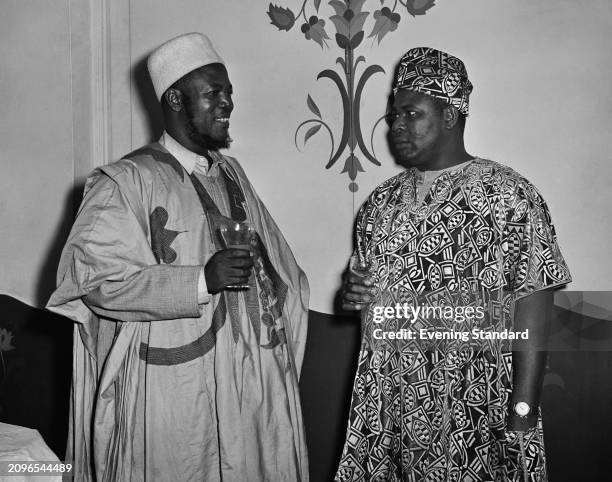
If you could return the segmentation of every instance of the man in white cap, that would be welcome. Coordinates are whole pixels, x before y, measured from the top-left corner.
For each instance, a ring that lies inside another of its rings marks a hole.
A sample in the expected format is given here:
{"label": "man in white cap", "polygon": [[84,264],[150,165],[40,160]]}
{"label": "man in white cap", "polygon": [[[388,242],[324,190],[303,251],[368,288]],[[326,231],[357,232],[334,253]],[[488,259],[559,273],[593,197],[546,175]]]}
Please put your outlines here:
{"label": "man in white cap", "polygon": [[[87,181],[84,200],[61,258],[57,288],[47,307],[74,320],[74,362],[70,435],[67,458],[74,460],[76,480],[308,481],[308,466],[298,389],[298,378],[305,346],[308,294],[308,283],[279,230],[235,159],[223,155],[218,151],[229,146],[228,122],[233,109],[232,87],[223,61],[206,36],[193,32],[168,41],[149,55],[148,67],[163,112],[166,129],[159,142],[138,149],[117,162],[96,169]],[[249,245],[227,249],[219,228],[229,229],[244,221],[254,229]]]}

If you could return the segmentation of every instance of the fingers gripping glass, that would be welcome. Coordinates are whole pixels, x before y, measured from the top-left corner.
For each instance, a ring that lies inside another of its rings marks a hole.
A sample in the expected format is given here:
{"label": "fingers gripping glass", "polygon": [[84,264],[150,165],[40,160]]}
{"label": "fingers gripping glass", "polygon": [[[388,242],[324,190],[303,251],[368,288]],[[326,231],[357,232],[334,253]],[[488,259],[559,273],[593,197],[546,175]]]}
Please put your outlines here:
{"label": "fingers gripping glass", "polygon": [[[219,234],[223,244],[226,249],[238,249],[251,251],[251,244],[255,235],[255,231],[251,224],[247,222],[234,222],[219,227]],[[228,289],[240,290],[249,289],[250,285],[248,283],[244,284],[227,285]]]}
{"label": "fingers gripping glass", "polygon": [[377,268],[377,264],[375,258],[367,258],[354,252],[350,259],[349,266],[349,270],[354,274],[362,278],[371,277],[375,275]]}
{"label": "fingers gripping glass", "polygon": [[364,277],[370,276],[374,274],[376,266],[376,263],[374,259],[366,258],[358,254],[354,253],[350,259],[349,267],[350,271],[359,276]]}

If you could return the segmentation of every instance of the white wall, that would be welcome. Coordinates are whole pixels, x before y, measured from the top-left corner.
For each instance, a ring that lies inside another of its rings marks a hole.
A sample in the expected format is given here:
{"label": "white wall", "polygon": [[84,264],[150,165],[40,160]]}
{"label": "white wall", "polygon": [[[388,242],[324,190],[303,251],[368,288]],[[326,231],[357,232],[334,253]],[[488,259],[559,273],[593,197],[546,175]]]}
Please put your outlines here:
{"label": "white wall", "polygon": [[[608,131],[612,123],[612,93],[608,87],[611,76],[612,4],[606,0],[461,0],[439,0],[426,15],[413,18],[403,10],[398,28],[377,45],[366,39],[357,51],[371,63],[381,64],[388,74],[372,76],[365,89],[361,109],[364,136],[369,139],[370,128],[384,111],[392,69],[402,53],[412,46],[427,45],[451,52],[464,60],[475,87],[466,135],[469,152],[507,163],[533,181],[544,195],[552,211],[562,249],[574,277],[573,290],[612,290],[612,264],[606,246],[612,232],[608,210],[612,196],[607,186],[612,171],[608,161]],[[191,30],[208,33],[227,62],[236,94],[231,129],[235,142],[230,150],[241,162],[288,239],[311,280],[313,309],[329,313],[332,297],[348,255],[354,211],[374,186],[399,171],[386,151],[384,125],[376,131],[374,143],[382,168],[363,161],[366,171],[358,176],[360,189],[354,197],[347,189],[348,177],[340,173],[346,153],[331,170],[323,169],[331,146],[322,129],[300,153],[292,143],[295,126],[312,116],[306,106],[306,96],[310,92],[338,138],[342,113],[337,90],[328,79],[315,80],[321,69],[339,69],[334,60],[342,53],[331,38],[325,51],[300,32],[301,19],[290,32],[278,32],[266,15],[269,1],[203,0],[116,0],[112,5],[109,55],[112,67],[111,151],[113,158],[150,140],[159,131],[159,120],[151,122],[152,99],[142,61],[152,48],[171,37]],[[44,202],[51,211],[44,217],[31,204],[25,209],[2,189],[2,207],[15,231],[2,234],[3,258],[21,248],[0,277],[0,291],[31,297],[31,281],[40,268],[49,230],[58,223],[61,186],[70,186],[70,166],[63,163],[70,146],[65,121],[52,125],[62,143],[38,137],[45,155],[54,159],[43,167],[57,180]],[[61,15],[53,10],[39,27],[49,32],[42,45],[14,27],[12,42],[24,40],[31,50],[25,73],[40,72],[52,52],[62,57]],[[8,158],[36,159],[35,146],[25,143],[29,117],[16,105],[2,121],[14,130],[2,135],[3,166]],[[44,193],[45,184],[39,180],[30,188],[22,180],[29,171],[28,164],[11,162],[10,181],[0,181],[10,189]],[[27,23],[33,15],[22,2],[13,1],[13,19],[3,13],[3,38],[18,19]],[[64,97],[53,97],[59,113],[65,101],[65,74],[55,73],[47,89],[64,91]],[[13,83],[21,79],[20,60],[4,43],[2,56],[14,65]],[[331,37],[335,32],[329,19],[331,8],[323,0],[319,12]],[[299,10],[301,0],[279,0],[273,3]],[[380,0],[366,0],[364,10],[380,9]],[[0,91],[6,94],[10,88],[4,80]],[[308,2],[307,16],[313,15],[312,2]],[[370,18],[366,23],[366,36],[372,27]],[[24,217],[32,222],[26,226],[21,222]]]}
{"label": "white wall", "polygon": [[0,280],[0,293],[10,293],[35,305],[40,291],[49,290],[49,278],[41,279],[40,275],[61,226],[73,181],[72,117],[69,14],[67,2],[3,0],[0,18],[0,94],[1,98],[0,145],[1,176],[0,181],[0,253],[1,257]]}

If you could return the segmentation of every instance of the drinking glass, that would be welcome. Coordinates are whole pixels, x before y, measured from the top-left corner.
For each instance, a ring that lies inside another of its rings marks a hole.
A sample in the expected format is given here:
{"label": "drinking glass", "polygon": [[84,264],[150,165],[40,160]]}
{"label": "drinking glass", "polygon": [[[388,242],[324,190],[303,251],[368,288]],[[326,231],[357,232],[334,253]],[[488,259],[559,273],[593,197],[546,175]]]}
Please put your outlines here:
{"label": "drinking glass", "polygon": [[349,270],[353,273],[361,277],[373,276],[375,274],[376,266],[376,261],[372,258],[366,258],[358,253],[353,253],[350,259],[349,266]]}
{"label": "drinking glass", "polygon": [[[251,251],[251,243],[255,233],[255,231],[251,224],[245,221],[246,222],[233,222],[219,227],[219,234],[225,248],[239,249]],[[251,288],[249,284],[228,285],[228,289],[242,290]]]}
{"label": "drinking glass", "polygon": [[[360,254],[354,252],[350,259],[349,266],[349,270],[354,274],[362,278],[368,277],[372,277],[376,274],[377,264],[375,259],[367,257],[367,258]],[[374,284],[377,292],[374,296],[376,298],[378,293],[378,289]]]}

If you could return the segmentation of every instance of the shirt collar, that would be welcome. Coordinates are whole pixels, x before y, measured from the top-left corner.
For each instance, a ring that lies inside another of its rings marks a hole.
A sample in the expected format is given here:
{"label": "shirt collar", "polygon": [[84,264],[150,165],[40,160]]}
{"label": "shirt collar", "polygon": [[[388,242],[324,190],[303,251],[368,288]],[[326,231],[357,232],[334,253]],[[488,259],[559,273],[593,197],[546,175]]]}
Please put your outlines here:
{"label": "shirt collar", "polygon": [[213,162],[209,170],[209,163],[207,158],[192,151],[186,148],[171,136],[168,132],[164,131],[159,142],[170,154],[176,158],[190,176],[196,168],[199,173],[212,174],[216,172],[219,165],[223,159],[220,154],[210,151]]}
{"label": "shirt collar", "polygon": [[415,167],[416,172],[422,174],[429,174],[437,176],[446,172],[450,172],[461,169],[471,163],[475,159],[471,159],[458,164],[438,170],[433,171],[431,170],[422,171]]}

